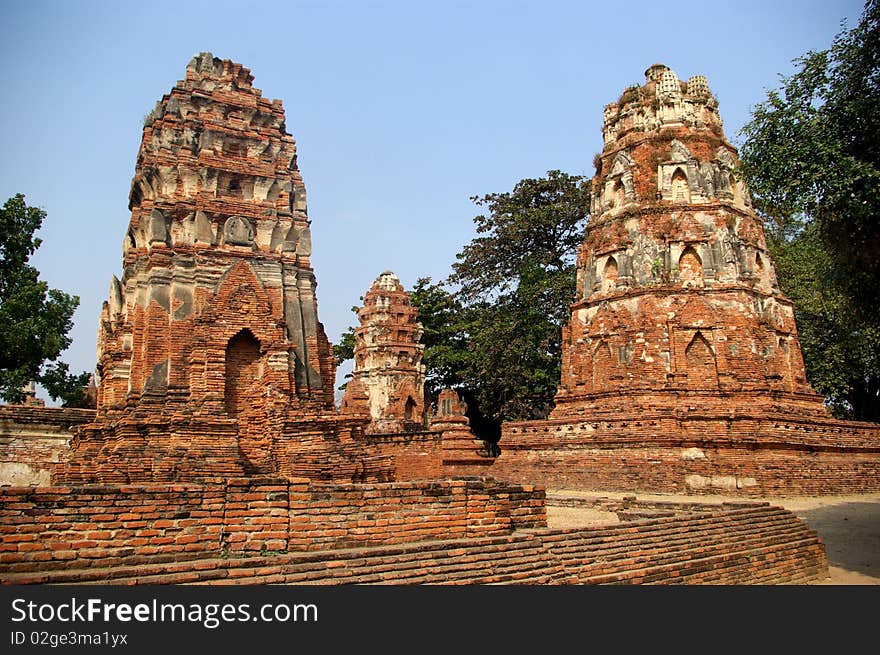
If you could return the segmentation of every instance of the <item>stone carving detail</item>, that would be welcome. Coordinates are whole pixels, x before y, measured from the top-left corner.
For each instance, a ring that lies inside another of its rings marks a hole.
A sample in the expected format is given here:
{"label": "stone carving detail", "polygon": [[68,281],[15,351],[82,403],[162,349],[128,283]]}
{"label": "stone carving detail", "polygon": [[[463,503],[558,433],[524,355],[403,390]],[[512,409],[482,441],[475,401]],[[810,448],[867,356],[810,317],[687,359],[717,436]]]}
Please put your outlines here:
{"label": "stone carving detail", "polygon": [[248,246],[253,245],[254,237],[254,230],[253,226],[249,220],[241,216],[231,216],[226,221],[224,225],[224,239],[227,244]]}
{"label": "stone carving detail", "polygon": [[165,243],[168,237],[166,225],[166,219],[164,215],[160,210],[155,209],[150,213],[149,226],[149,240],[150,244],[159,243]]}
{"label": "stone carving detail", "polygon": [[214,232],[211,222],[203,211],[197,211],[195,215],[195,241],[198,243],[202,243],[210,245],[214,243]]}
{"label": "stone carving detail", "polygon": [[635,201],[636,197],[633,181],[633,171],[636,165],[634,160],[625,151],[621,151],[615,156],[609,173],[605,180],[604,203],[604,208],[618,208]]}

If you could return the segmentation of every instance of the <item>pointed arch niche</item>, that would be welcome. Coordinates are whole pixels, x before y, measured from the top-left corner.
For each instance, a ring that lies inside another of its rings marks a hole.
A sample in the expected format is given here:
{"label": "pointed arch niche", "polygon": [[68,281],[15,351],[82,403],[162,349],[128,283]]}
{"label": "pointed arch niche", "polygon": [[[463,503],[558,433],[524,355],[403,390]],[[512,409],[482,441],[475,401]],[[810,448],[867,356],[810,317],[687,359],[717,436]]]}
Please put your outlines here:
{"label": "pointed arch niche", "polygon": [[692,388],[702,389],[718,387],[718,378],[716,356],[713,348],[709,340],[701,330],[697,330],[685,349],[685,361],[687,374],[688,386]]}
{"label": "pointed arch niche", "polygon": [[414,420],[417,404],[412,396],[408,396],[404,408],[404,420],[408,422],[412,422]]}
{"label": "pointed arch niche", "polygon": [[673,202],[677,203],[690,204],[691,197],[687,175],[681,167],[677,167],[673,173],[671,179],[671,193]]}
{"label": "pointed arch niche", "polygon": [[231,418],[237,418],[242,411],[253,405],[254,398],[259,395],[258,383],[262,376],[262,360],[259,341],[249,329],[245,328],[236,333],[228,342],[226,347],[225,368],[225,388],[224,399],[227,416]]}
{"label": "pointed arch niche", "polygon": [[679,280],[683,286],[703,286],[703,279],[702,260],[696,251],[693,246],[688,246],[682,253],[679,259],[678,267],[679,269]]}
{"label": "pointed arch niche", "polygon": [[604,294],[615,290],[619,273],[617,261],[613,256],[609,256],[604,265],[602,275],[602,285],[601,289]]}

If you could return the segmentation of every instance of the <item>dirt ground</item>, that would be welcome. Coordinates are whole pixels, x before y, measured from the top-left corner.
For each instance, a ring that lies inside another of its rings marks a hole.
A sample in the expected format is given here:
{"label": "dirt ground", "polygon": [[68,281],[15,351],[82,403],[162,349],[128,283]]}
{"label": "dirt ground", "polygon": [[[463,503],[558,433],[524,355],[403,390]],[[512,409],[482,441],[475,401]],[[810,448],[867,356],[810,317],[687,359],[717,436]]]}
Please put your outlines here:
{"label": "dirt ground", "polygon": [[[880,493],[869,494],[815,497],[757,498],[749,500],[765,501],[788,509],[807,522],[810,527],[818,533],[825,544],[829,562],[830,577],[817,583],[825,585],[880,585]],[[548,504],[548,526],[553,527],[587,527],[618,522],[613,513],[583,508],[555,507]],[[673,502],[680,501],[718,503],[744,499],[718,496],[687,496],[647,494],[635,494],[638,499]],[[589,492],[562,490],[551,490],[547,493],[574,496],[621,498],[633,493]]]}

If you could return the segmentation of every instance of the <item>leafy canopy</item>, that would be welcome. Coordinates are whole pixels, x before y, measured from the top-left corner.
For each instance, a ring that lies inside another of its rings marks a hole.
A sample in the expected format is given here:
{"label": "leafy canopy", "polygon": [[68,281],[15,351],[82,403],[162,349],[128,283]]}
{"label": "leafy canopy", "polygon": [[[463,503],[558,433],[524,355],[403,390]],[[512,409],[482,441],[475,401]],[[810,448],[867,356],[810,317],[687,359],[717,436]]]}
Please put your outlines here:
{"label": "leafy canopy", "polygon": [[751,121],[742,129],[741,169],[751,189],[755,208],[767,218],[769,241],[783,291],[793,299],[807,375],[815,389],[826,396],[833,411],[841,417],[880,421],[880,257],[880,88],[880,1],[868,0],[857,27],[839,32],[829,50],[810,52],[796,61],[799,70],[783,80],[781,89],[768,91],[767,99],[754,109]]}
{"label": "leafy canopy", "polygon": [[790,238],[814,222],[827,254],[834,259],[833,276],[839,287],[854,299],[857,310],[878,316],[878,303],[864,301],[880,294],[880,219],[880,97],[880,0],[868,0],[857,28],[837,34],[830,50],[810,52],[796,61],[800,68],[794,75],[782,79],[782,89],[769,91],[767,99],[754,109],[752,119],[742,130],[745,141],[740,151],[742,168],[751,189],[755,205],[770,221],[770,234],[778,241]]}
{"label": "leafy canopy", "polygon": [[79,303],[79,298],[48,287],[46,283],[39,280],[39,272],[28,263],[42,241],[33,235],[41,226],[46,215],[43,210],[27,206],[23,195],[19,194],[7,200],[0,211],[0,396],[7,402],[16,403],[24,401],[23,387],[33,381],[41,383],[53,399],[61,399],[67,406],[84,404],[83,389],[88,381],[89,374],[71,375],[66,364],[57,359],[71,343],[68,333],[72,327],[72,316]]}
{"label": "leafy canopy", "polygon": [[586,178],[551,169],[544,178],[520,180],[511,192],[490,194],[471,199],[489,211],[474,218],[478,236],[458,254],[449,282],[459,288],[457,295],[468,315],[468,360],[463,372],[464,382],[483,414],[498,426],[502,420],[544,418],[548,415],[560,376],[561,330],[568,318],[568,307],[574,297],[576,278],[576,251],[582,240],[590,203],[590,183]]}

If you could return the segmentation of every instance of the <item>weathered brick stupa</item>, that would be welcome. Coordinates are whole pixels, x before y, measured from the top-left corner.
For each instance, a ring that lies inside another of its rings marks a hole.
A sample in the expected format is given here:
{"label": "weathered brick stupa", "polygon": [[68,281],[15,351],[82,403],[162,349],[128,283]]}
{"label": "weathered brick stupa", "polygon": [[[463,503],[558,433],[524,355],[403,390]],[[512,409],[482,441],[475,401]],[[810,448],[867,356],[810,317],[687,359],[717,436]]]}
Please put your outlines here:
{"label": "weathered brick stupa", "polygon": [[384,458],[368,456],[350,437],[364,421],[339,421],[333,406],[334,358],[317,313],[305,188],[297,165],[296,144],[286,129],[282,101],[265,99],[252,85],[253,75],[240,65],[202,52],[187,65],[186,75],[146,118],[129,201],[131,220],[123,243],[123,279],[113,277],[100,319],[97,368],[100,376],[96,420],[73,440],[73,457],[59,481],[187,480],[209,475],[284,473],[334,479],[381,479]]}
{"label": "weathered brick stupa", "polygon": [[709,410],[723,405],[724,410],[761,404],[782,411],[827,416],[822,400],[807,384],[791,304],[779,290],[759,217],[751,210],[748,190],[734,176],[736,150],[725,140],[715,101],[703,75],[682,83],[671,70],[659,64],[647,69],[645,86],[626,90],[618,102],[605,107],[604,144],[594,179],[591,216],[578,257],[577,299],[564,335],[562,377],[552,418],[621,411],[621,394],[625,394],[627,411],[686,405]]}
{"label": "weathered brick stupa", "polygon": [[347,385],[341,408],[341,414],[365,415],[370,417],[369,432],[381,433],[423,430],[427,421],[424,392],[425,368],[421,361],[424,347],[421,343],[422,326],[418,321],[418,311],[412,304],[409,296],[393,271],[384,271],[373,283],[364,297],[364,305],[358,311],[359,326],[355,331],[354,365],[351,378]]}
{"label": "weathered brick stupa", "polygon": [[[752,208],[748,190],[736,176],[737,152],[725,138],[717,104],[703,75],[681,82],[672,70],[658,63],[647,70],[645,85],[630,87],[604,111],[604,149],[596,159],[591,216],[578,257],[577,297],[568,326],[564,330],[561,380],[550,421],[505,425],[499,469],[546,484],[661,490],[704,490],[781,492],[880,489],[878,425],[835,422],[806,380],[792,304],[779,290],[760,219]],[[528,465],[526,452],[542,464]]]}

